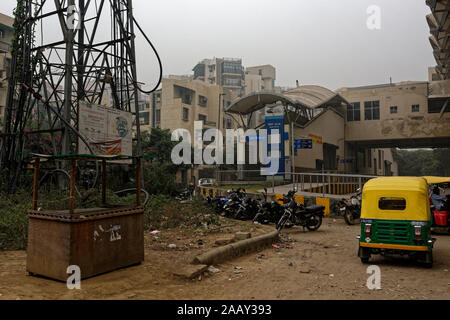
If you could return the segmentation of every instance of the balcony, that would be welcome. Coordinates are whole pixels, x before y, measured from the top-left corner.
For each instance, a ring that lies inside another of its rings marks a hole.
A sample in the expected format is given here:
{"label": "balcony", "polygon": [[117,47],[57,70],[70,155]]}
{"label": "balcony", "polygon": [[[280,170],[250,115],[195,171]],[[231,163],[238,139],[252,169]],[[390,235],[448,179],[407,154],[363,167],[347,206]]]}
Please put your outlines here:
{"label": "balcony", "polygon": [[6,42],[0,40],[0,52],[3,53],[9,53],[10,51],[10,44]]}
{"label": "balcony", "polygon": [[212,127],[216,127],[216,122],[212,121],[203,121],[204,125],[207,126]]}

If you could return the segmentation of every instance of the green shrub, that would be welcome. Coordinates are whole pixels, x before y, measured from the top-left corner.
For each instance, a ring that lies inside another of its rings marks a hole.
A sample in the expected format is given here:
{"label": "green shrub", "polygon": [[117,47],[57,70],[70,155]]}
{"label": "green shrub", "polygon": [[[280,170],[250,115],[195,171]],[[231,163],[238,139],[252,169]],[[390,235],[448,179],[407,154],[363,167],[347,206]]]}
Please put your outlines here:
{"label": "green shrub", "polygon": [[163,229],[182,227],[192,227],[196,228],[208,225],[220,225],[219,220],[217,215],[210,209],[204,206],[203,202],[199,200],[195,200],[191,202],[182,203],[165,195],[151,195],[149,202],[145,209],[144,224],[146,230]]}
{"label": "green shrub", "polygon": [[[195,228],[204,227],[210,225],[220,225],[219,218],[211,209],[207,208],[201,200],[196,200],[184,203],[182,203],[167,195],[163,194],[155,194],[150,196],[144,212],[144,226],[145,230],[165,229],[182,227],[183,228]],[[32,207],[32,202],[31,193],[23,192],[18,194],[12,195],[0,194],[0,250],[22,250],[26,248],[28,227],[28,219],[26,212]],[[59,210],[68,209],[68,193],[57,190],[39,195],[38,207],[48,210]],[[101,207],[101,192],[95,188],[87,191],[81,191],[81,198],[76,196],[76,207],[81,208]],[[136,196],[134,192],[120,197],[116,195],[111,191],[107,189],[107,200],[108,204],[117,205],[135,205]]]}
{"label": "green shrub", "polygon": [[26,249],[28,225],[28,219],[26,212],[31,206],[31,197],[27,194],[21,193],[23,194],[11,195],[0,194],[0,250],[17,250]]}
{"label": "green shrub", "polygon": [[145,163],[144,168],[144,189],[151,194],[158,195],[166,195],[173,196],[177,195],[180,191],[181,185],[176,182],[176,174],[178,167],[170,163]]}

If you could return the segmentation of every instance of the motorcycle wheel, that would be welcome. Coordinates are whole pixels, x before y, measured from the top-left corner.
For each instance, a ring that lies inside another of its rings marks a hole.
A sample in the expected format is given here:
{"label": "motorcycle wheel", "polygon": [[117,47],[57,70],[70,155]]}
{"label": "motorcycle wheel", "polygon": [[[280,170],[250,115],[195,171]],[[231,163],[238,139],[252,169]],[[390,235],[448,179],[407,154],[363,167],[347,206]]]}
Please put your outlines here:
{"label": "motorcycle wheel", "polygon": [[234,215],[234,219],[241,220],[245,220],[245,213],[243,209],[239,208]]}
{"label": "motorcycle wheel", "polygon": [[357,224],[359,219],[355,218],[352,210],[347,208],[345,212],[344,217],[345,222],[349,225],[352,225]]}
{"label": "motorcycle wheel", "polygon": [[277,231],[281,231],[284,226],[289,218],[289,215],[285,213],[281,218],[276,225],[276,227]]}
{"label": "motorcycle wheel", "polygon": [[264,223],[264,213],[262,212],[258,212],[253,219],[252,222]]}
{"label": "motorcycle wheel", "polygon": [[322,223],[322,217],[318,215],[314,215],[307,221],[307,225],[306,226],[309,231],[314,231],[318,230]]}

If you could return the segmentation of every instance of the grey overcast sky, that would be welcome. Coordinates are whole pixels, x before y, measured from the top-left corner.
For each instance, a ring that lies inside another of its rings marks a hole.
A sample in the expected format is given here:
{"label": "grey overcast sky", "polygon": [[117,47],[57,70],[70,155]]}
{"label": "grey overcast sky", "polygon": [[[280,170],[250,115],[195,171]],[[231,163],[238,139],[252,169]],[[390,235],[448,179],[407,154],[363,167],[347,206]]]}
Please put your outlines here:
{"label": "grey overcast sky", "polygon": [[[428,39],[430,35],[425,16],[431,12],[423,0],[191,0],[134,0],[135,16],[158,50],[163,61],[164,74],[190,74],[195,64],[203,58],[222,57],[241,57],[245,66],[272,64],[277,70],[277,85],[294,87],[296,79],[302,84],[318,84],[335,90],[340,87],[387,83],[390,76],[395,82],[409,80],[427,80],[427,67],[436,65]],[[151,49],[144,42],[142,37],[138,36],[137,52],[138,56],[139,80],[150,86],[157,82],[158,70]],[[368,18],[367,7],[377,5],[381,10],[381,30],[369,30],[366,24]],[[17,0],[1,0],[0,12],[11,15]]]}

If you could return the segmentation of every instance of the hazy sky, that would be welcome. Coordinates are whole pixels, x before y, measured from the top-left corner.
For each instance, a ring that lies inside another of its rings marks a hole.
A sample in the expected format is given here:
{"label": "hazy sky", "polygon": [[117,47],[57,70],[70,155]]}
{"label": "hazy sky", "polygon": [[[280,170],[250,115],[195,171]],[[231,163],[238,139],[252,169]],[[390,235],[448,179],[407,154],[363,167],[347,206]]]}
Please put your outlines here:
{"label": "hazy sky", "polygon": [[[333,89],[341,87],[385,83],[392,77],[394,82],[409,80],[427,80],[427,67],[436,65],[428,39],[430,33],[425,17],[430,11],[423,0],[208,0],[134,0],[135,16],[158,50],[163,60],[164,74],[190,74],[195,64],[203,58],[222,57],[241,57],[245,66],[272,64],[277,70],[277,85],[294,86],[297,78],[301,84],[317,84]],[[150,86],[157,81],[156,60],[141,36],[137,40],[139,80]],[[369,30],[366,24],[369,15],[366,10],[372,4],[381,8],[381,30]],[[0,13],[11,14],[17,0],[0,0]]]}

